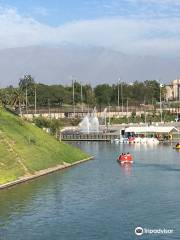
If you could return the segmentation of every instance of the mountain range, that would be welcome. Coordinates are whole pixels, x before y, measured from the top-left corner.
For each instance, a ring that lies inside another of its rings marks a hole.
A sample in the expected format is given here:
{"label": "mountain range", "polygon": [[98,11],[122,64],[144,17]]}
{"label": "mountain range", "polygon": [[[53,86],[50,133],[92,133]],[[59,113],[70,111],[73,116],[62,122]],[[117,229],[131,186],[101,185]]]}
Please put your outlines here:
{"label": "mountain range", "polygon": [[99,47],[86,47],[66,46],[55,47],[43,46],[33,46],[18,48],[12,48],[0,50],[0,86],[17,85],[20,78],[25,74],[30,74],[34,77],[35,81],[48,84],[70,84],[72,79],[80,80],[83,84],[87,83],[91,83],[93,86],[102,83],[116,83],[120,77],[123,82],[132,82],[136,80],[143,81],[153,79],[160,79],[161,82],[167,83],[172,80],[177,78],[180,74],[180,57],[168,58],[169,57],[146,56],[141,56],[129,55],[116,51]]}

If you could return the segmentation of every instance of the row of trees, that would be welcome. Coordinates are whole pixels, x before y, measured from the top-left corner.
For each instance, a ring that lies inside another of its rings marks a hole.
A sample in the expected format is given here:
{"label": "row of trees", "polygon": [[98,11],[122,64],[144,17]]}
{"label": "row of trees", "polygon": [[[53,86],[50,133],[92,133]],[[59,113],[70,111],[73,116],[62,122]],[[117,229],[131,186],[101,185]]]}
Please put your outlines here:
{"label": "row of trees", "polygon": [[[96,101],[99,105],[104,104],[117,105],[120,101],[120,105],[121,105],[122,100],[128,100],[131,105],[136,104],[144,103],[145,104],[153,104],[159,101],[160,101],[160,87],[159,83],[155,80],[147,80],[143,82],[134,81],[136,82],[129,84],[123,82],[120,85],[116,84],[111,85],[107,84],[97,85],[94,89],[94,90]],[[161,87],[161,96],[164,97],[165,95],[165,89]],[[118,99],[118,91],[119,93],[119,102]]]}
{"label": "row of trees", "polygon": [[76,82],[71,86],[55,85],[47,85],[35,82],[31,75],[25,75],[19,82],[19,86],[15,88],[12,86],[2,89],[0,96],[2,104],[6,105],[10,105],[16,108],[21,108],[21,106],[34,106],[36,103],[38,107],[45,106],[49,104],[52,106],[61,106],[65,104],[69,104],[70,105],[75,104],[82,103],[86,104],[90,106],[108,106],[106,105],[116,106],[122,102],[128,100],[129,104],[133,105],[142,103],[147,104],[151,104],[160,101],[160,90],[163,99],[165,92],[164,88],[160,88],[159,83],[155,80],[147,80],[143,82],[134,81],[136,82],[130,84],[123,82],[119,84],[101,84],[94,87],[88,84],[82,86],[80,83]]}
{"label": "row of trees", "polygon": [[2,105],[6,106],[10,106],[15,108],[19,107],[21,113],[22,106],[26,104],[26,108],[28,104],[28,96],[33,96],[35,91],[33,90],[36,88],[36,84],[34,80],[31,75],[25,75],[24,77],[19,80],[19,85],[18,87],[8,86],[7,88],[1,89],[0,94],[0,101]]}

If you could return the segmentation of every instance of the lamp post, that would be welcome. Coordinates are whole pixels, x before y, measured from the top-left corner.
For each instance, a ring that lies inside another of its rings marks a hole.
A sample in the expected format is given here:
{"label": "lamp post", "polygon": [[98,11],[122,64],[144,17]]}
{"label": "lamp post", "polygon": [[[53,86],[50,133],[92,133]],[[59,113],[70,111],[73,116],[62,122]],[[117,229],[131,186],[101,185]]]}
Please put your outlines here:
{"label": "lamp post", "polygon": [[[178,114],[179,114],[180,100],[180,79],[178,79]],[[178,116],[179,118],[179,115]]]}
{"label": "lamp post", "polygon": [[27,104],[28,100],[27,91],[27,82],[26,84],[26,88],[25,92],[26,98],[26,114],[28,114],[28,109]]}
{"label": "lamp post", "polygon": [[107,116],[107,108],[105,108],[102,114],[104,114],[102,116],[104,119],[104,124],[106,128],[107,122],[106,120]]}
{"label": "lamp post", "polygon": [[121,104],[122,116],[124,111],[123,106],[123,89],[122,80],[121,82]]}
{"label": "lamp post", "polygon": [[81,105],[82,115],[83,117],[83,89],[82,82],[80,83],[81,85]]}
{"label": "lamp post", "polygon": [[75,91],[74,84],[74,80],[72,78],[72,87],[73,93],[72,91],[73,97],[73,113],[75,119]]}
{"label": "lamp post", "polygon": [[126,106],[126,116],[128,120],[129,107],[129,104],[128,99],[127,97]]}
{"label": "lamp post", "polygon": [[120,91],[119,87],[120,81],[120,77],[118,80],[118,109],[119,111],[119,106],[120,104],[119,105],[120,95]]}
{"label": "lamp post", "polygon": [[48,112],[49,118],[51,118],[51,114],[50,103],[50,99],[48,99]]}
{"label": "lamp post", "polygon": [[161,122],[162,124],[162,96],[161,89],[163,86],[164,85],[160,83],[159,87],[160,85],[160,112]]}
{"label": "lamp post", "polygon": [[37,109],[37,87],[35,82],[35,87],[34,91],[35,89],[35,94],[34,103],[35,109],[34,110],[36,115]]}
{"label": "lamp post", "polygon": [[110,126],[110,108],[111,106],[109,104],[109,122],[108,122]]}
{"label": "lamp post", "polygon": [[179,115],[179,111],[180,97],[180,80],[178,77],[177,79],[177,120],[178,122]]}

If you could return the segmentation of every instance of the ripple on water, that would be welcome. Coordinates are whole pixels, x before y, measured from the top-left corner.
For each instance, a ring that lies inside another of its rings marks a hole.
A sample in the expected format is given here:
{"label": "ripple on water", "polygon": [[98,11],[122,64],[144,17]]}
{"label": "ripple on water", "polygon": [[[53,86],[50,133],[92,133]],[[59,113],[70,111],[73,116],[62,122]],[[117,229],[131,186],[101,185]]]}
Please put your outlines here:
{"label": "ripple on water", "polygon": [[[180,210],[179,206],[180,198],[179,184],[180,180],[180,155],[170,147],[166,146],[159,146],[148,148],[145,146],[118,145],[105,143],[81,143],[77,145],[96,157],[94,160],[73,167],[32,181],[0,192],[0,238],[9,240],[13,239],[24,240],[26,235],[26,240],[39,239],[83,240],[102,239],[102,240],[117,239],[128,240],[135,239],[134,230],[136,226],[140,226],[148,228],[171,228],[176,231],[170,236],[158,236],[158,239],[180,239],[180,218],[179,220]],[[123,167],[118,164],[116,160],[119,152],[132,152],[135,161],[133,165]],[[156,239],[149,235],[146,235],[143,239]]]}

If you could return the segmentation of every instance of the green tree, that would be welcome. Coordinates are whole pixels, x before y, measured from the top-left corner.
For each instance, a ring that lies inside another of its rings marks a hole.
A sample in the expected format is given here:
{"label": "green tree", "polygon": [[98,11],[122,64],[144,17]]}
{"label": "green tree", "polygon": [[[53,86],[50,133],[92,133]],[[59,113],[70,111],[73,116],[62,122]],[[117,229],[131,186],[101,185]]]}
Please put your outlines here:
{"label": "green tree", "polygon": [[84,97],[83,99],[84,103],[85,103],[90,106],[95,106],[96,104],[95,94],[94,90],[91,86],[90,84],[86,84],[83,88]]}
{"label": "green tree", "polygon": [[22,91],[24,91],[27,87],[28,89],[29,90],[34,89],[34,85],[35,83],[34,78],[30,75],[24,75],[24,77],[19,80],[19,86]]}
{"label": "green tree", "polygon": [[159,83],[155,80],[146,80],[144,83],[145,87],[145,91],[146,101],[148,103],[153,103],[155,99],[157,101],[159,100],[160,92],[160,88]]}
{"label": "green tree", "polygon": [[19,112],[21,116],[22,114],[22,104],[24,101],[25,100],[24,95],[21,89],[20,88],[16,88],[16,90],[15,88],[12,96],[11,103],[10,102],[11,107],[15,108],[16,110],[17,106],[19,108]]}
{"label": "green tree", "polygon": [[94,90],[97,103],[101,106],[102,105],[108,105],[112,103],[113,92],[113,88],[108,84],[103,84],[101,85],[97,85]]}

